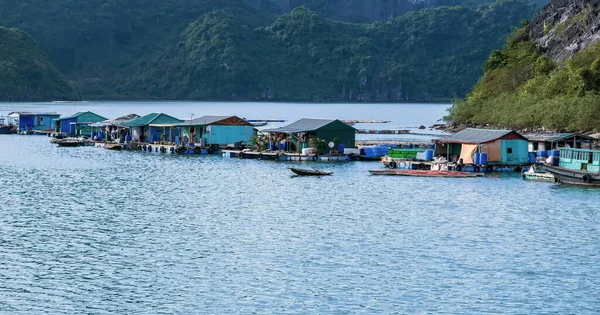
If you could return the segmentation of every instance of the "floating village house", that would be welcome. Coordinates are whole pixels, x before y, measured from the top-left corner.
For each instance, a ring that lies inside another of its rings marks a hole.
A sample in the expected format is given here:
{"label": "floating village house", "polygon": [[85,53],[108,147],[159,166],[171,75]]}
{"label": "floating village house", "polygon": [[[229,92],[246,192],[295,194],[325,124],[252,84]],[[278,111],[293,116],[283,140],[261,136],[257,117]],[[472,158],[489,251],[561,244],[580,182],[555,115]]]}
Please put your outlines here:
{"label": "floating village house", "polygon": [[13,122],[17,131],[41,130],[54,129],[55,125],[55,120],[59,118],[60,114],[53,112],[13,112],[8,115],[9,120]]}
{"label": "floating village house", "polygon": [[517,132],[510,130],[495,130],[468,128],[448,137],[435,140],[436,146],[436,155],[445,157],[451,161],[457,161],[460,157],[466,165],[474,163],[474,157],[475,153],[487,153],[487,161],[493,164],[508,165],[519,165],[528,163],[529,159],[528,148],[528,140]]}
{"label": "floating village house", "polygon": [[180,136],[179,128],[175,128],[174,125],[183,122],[183,120],[161,113],[153,113],[131,120],[123,125],[130,128],[130,135],[132,136],[132,140],[136,142],[148,142],[152,143],[157,142],[175,142],[176,137]]}
{"label": "floating village house", "polygon": [[69,134],[74,135],[87,135],[91,134],[91,129],[90,125],[94,123],[106,120],[107,118],[101,116],[89,111],[84,112],[78,112],[70,116],[65,117],[61,117],[55,120],[55,131]]}
{"label": "floating village house", "polygon": [[[325,119],[303,118],[289,125],[280,128],[264,130],[263,132],[269,133],[269,139],[277,141],[289,140],[291,144],[288,150],[299,151],[304,148],[310,147],[311,143],[311,139],[316,138],[323,140],[327,143],[332,142],[335,138],[339,146],[339,151],[343,152],[344,147],[355,148],[356,129],[338,119]],[[297,143],[296,147],[294,149],[294,143]]]}
{"label": "floating village house", "polygon": [[179,123],[173,126],[180,127],[182,136],[186,138],[189,143],[199,144],[201,147],[212,146],[234,146],[237,144],[248,143],[252,137],[256,135],[257,131],[252,124],[245,120],[236,116],[204,116],[192,120]]}
{"label": "floating village house", "polygon": [[561,147],[570,148],[576,148],[578,149],[585,148],[589,149],[593,147],[594,142],[599,140],[598,139],[577,133],[530,133],[523,136],[529,140],[529,152],[539,151],[554,150]]}
{"label": "floating village house", "polygon": [[105,120],[100,122],[94,123],[90,125],[92,129],[91,135],[92,139],[103,141],[103,140],[112,141],[122,138],[121,141],[131,141],[130,128],[124,125],[131,121],[140,117],[139,115],[135,114],[129,114],[110,120]]}

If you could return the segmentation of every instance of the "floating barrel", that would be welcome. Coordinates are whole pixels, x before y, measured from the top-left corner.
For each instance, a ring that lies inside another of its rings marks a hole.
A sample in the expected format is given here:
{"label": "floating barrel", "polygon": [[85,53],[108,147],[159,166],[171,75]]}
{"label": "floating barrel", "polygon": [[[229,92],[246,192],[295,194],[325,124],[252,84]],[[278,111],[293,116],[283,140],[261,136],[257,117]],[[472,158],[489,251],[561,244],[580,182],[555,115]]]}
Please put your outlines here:
{"label": "floating barrel", "polygon": [[129,135],[128,135],[125,137],[125,141],[128,142],[132,141],[132,137]]}
{"label": "floating barrel", "polygon": [[560,157],[555,155],[552,156],[552,160],[551,162],[552,166],[554,166],[558,167],[560,163],[559,164],[560,160]]}
{"label": "floating barrel", "polygon": [[548,152],[548,156],[559,156],[559,150],[549,150]]}
{"label": "floating barrel", "polygon": [[426,150],[425,153],[425,159],[426,161],[430,161],[433,160],[434,151],[432,150]]}
{"label": "floating barrel", "polygon": [[537,156],[538,154],[538,158],[539,157],[545,158],[548,157],[547,152],[548,151],[543,150],[539,150]]}
{"label": "floating barrel", "polygon": [[536,163],[536,156],[535,152],[529,152],[529,163],[533,164]]}
{"label": "floating barrel", "polygon": [[343,154],[345,149],[345,145],[343,144],[339,144],[338,147],[338,151]]}
{"label": "floating barrel", "polygon": [[480,159],[479,164],[482,165],[486,165],[487,163],[488,154],[486,152],[482,152],[481,154],[480,152]]}
{"label": "floating barrel", "polygon": [[286,145],[288,144],[284,141],[281,141],[279,144],[279,150],[284,151],[286,150]]}
{"label": "floating barrel", "polygon": [[480,164],[480,155],[482,154],[478,153],[475,153],[474,156],[473,161],[474,159],[473,164]]}

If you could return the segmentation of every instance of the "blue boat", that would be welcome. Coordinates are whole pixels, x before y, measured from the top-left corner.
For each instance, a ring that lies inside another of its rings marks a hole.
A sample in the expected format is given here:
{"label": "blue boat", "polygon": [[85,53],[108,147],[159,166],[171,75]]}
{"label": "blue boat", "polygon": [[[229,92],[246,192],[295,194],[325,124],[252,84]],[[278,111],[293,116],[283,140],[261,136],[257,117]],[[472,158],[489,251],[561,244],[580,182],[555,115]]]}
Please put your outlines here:
{"label": "blue boat", "polygon": [[560,148],[559,160],[558,163],[554,163],[545,166],[546,171],[552,174],[557,178],[559,182],[567,184],[591,186],[600,186],[600,150],[577,149],[567,148]]}
{"label": "blue boat", "polygon": [[13,126],[7,125],[3,125],[5,126],[0,126],[0,134],[9,134],[14,133]]}

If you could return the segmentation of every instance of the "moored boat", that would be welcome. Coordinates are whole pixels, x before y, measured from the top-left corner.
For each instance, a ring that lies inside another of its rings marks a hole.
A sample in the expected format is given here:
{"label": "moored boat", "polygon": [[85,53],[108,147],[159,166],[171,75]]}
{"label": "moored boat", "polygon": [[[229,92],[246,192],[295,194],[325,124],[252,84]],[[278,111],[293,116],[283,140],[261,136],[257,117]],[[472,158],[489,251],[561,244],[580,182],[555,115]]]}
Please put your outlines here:
{"label": "moored boat", "polygon": [[480,173],[473,173],[454,171],[430,170],[407,170],[395,169],[393,170],[368,170],[373,175],[401,176],[431,177],[437,177],[460,178],[469,178],[474,177],[485,176]]}
{"label": "moored boat", "polygon": [[74,147],[83,146],[87,143],[84,139],[78,138],[67,138],[63,139],[51,139],[51,142],[56,144],[60,147]]}
{"label": "moored boat", "polygon": [[527,171],[522,172],[522,175],[523,179],[533,181],[554,182],[553,183],[558,181],[556,177],[552,174],[547,172],[537,170],[533,164]]}
{"label": "moored boat", "polygon": [[0,126],[0,134],[9,134],[14,133],[13,126],[9,125],[3,125],[5,126]]}
{"label": "moored boat", "polygon": [[552,165],[546,165],[545,169],[556,177],[559,182],[566,184],[592,186],[600,186],[600,150],[577,149],[567,148],[560,148],[559,162]]}
{"label": "moored boat", "polygon": [[328,176],[333,174],[333,172],[331,171],[323,171],[316,169],[309,169],[291,168],[292,167],[288,168],[294,173],[297,175],[302,176]]}
{"label": "moored boat", "polygon": [[105,149],[110,150],[122,150],[123,148],[124,147],[120,144],[105,144],[104,147]]}

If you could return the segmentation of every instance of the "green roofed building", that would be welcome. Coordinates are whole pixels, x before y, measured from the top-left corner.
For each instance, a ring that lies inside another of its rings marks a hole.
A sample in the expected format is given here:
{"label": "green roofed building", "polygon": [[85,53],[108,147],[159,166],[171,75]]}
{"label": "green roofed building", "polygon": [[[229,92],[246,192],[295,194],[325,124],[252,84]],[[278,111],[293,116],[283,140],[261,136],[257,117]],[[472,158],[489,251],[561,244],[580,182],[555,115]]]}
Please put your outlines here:
{"label": "green roofed building", "polygon": [[140,142],[175,142],[175,137],[179,137],[179,128],[175,128],[175,124],[181,123],[183,120],[161,113],[152,113],[132,120],[124,124],[126,126],[131,128],[130,133],[132,135],[133,141]]}
{"label": "green roofed building", "polygon": [[72,115],[64,117],[61,117],[55,120],[55,131],[69,134],[74,135],[88,135],[92,132],[90,125],[94,123],[106,120],[107,118],[104,117],[89,111],[83,112],[78,112]]}
{"label": "green roofed building", "polygon": [[304,118],[289,125],[280,128],[263,130],[263,132],[269,133],[271,139],[278,140],[288,140],[293,144],[298,143],[296,150],[299,151],[303,148],[310,147],[311,139],[316,138],[323,140],[327,143],[336,141],[340,148],[347,147],[355,147],[356,133],[356,129],[353,127],[337,119],[326,119]]}
{"label": "green roofed building", "polygon": [[257,134],[256,130],[252,124],[242,118],[235,116],[203,116],[195,119],[177,124],[174,126],[181,128],[183,136],[191,143],[200,144],[200,146],[226,146],[238,144],[247,144],[253,136]]}

